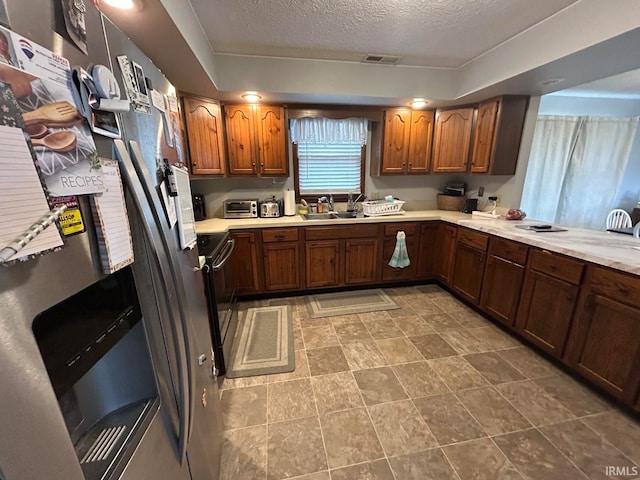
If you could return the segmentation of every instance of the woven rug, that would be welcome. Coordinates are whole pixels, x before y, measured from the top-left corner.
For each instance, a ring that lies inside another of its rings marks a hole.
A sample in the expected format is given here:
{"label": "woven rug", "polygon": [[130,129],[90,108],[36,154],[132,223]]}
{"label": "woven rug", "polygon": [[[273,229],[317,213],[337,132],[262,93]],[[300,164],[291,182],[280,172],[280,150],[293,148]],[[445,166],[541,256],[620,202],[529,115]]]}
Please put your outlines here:
{"label": "woven rug", "polygon": [[307,307],[311,318],[319,318],[326,317],[395,309],[402,308],[381,289],[373,289],[371,290],[363,290],[331,293],[314,295],[307,296]]}
{"label": "woven rug", "polygon": [[248,309],[234,339],[231,356],[231,361],[226,372],[226,378],[235,378],[289,372],[295,370],[293,327],[290,307],[286,305],[252,308]]}

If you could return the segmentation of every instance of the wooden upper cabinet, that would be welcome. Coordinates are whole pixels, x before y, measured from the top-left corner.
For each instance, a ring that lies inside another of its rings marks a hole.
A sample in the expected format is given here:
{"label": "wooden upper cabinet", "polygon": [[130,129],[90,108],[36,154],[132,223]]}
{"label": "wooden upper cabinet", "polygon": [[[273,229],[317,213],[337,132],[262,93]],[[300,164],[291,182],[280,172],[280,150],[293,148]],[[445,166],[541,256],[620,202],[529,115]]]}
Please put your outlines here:
{"label": "wooden upper cabinet", "polygon": [[196,97],[182,96],[183,103],[191,170],[191,174],[225,175],[225,165],[222,120],[219,104],[212,100]]}
{"label": "wooden upper cabinet", "polygon": [[439,110],[436,112],[432,171],[434,173],[440,173],[463,172],[467,171],[467,163],[468,159],[473,121],[474,107],[445,110]]}
{"label": "wooden upper cabinet", "polygon": [[280,107],[253,105],[224,105],[229,169],[229,175],[249,176],[274,175],[284,176],[288,175],[288,166],[284,109]]}
{"label": "wooden upper cabinet", "polygon": [[511,175],[515,174],[528,100],[528,96],[503,96],[479,104],[473,143],[473,150],[471,164],[471,173],[484,173],[498,175]]}
{"label": "wooden upper cabinet", "polygon": [[428,173],[434,122],[434,111],[412,111],[408,109],[390,109],[385,111],[385,122],[383,155],[380,173],[385,174],[418,173]]}

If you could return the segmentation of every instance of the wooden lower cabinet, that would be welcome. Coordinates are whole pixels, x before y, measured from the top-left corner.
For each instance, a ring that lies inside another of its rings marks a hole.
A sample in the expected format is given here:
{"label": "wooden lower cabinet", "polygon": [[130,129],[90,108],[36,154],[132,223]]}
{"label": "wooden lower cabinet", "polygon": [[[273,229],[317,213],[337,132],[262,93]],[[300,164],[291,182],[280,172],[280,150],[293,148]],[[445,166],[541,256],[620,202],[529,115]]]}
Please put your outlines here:
{"label": "wooden lower cabinet", "polygon": [[486,253],[485,252],[465,244],[458,243],[456,247],[455,256],[452,272],[451,288],[457,293],[469,301],[475,304],[479,299],[484,271]]}
{"label": "wooden lower cabinet", "polygon": [[416,276],[416,262],[418,257],[417,252],[417,239],[412,235],[408,235],[405,239],[407,251],[411,263],[407,267],[401,268],[390,267],[389,262],[394,252],[397,241],[395,237],[389,238],[385,238],[383,242],[382,267],[382,280],[387,281],[414,280]]}
{"label": "wooden lower cabinet", "polygon": [[524,275],[525,267],[496,256],[489,256],[487,260],[480,301],[480,307],[494,318],[511,328],[514,324]]}
{"label": "wooden lower cabinet", "polygon": [[300,266],[299,261],[300,251],[298,242],[285,242],[281,243],[263,244],[264,270],[264,276],[265,290],[269,291],[290,290],[299,290],[302,286],[300,280]]}
{"label": "wooden lower cabinet", "polygon": [[438,227],[438,223],[434,222],[428,222],[420,225],[419,230],[419,235],[416,271],[416,276],[420,279],[428,279],[433,277],[435,270],[434,263],[436,259],[436,239]]}
{"label": "wooden lower cabinet", "polygon": [[379,243],[378,239],[353,239],[344,241],[345,255],[345,270],[344,283],[349,285],[354,284],[361,284],[374,283],[379,277],[379,262],[377,261],[379,248]]}
{"label": "wooden lower cabinet", "polygon": [[567,346],[565,358],[568,364],[586,378],[628,404],[633,406],[638,400],[638,394],[640,387],[640,323],[640,278],[634,277],[598,267],[594,267],[589,270],[576,312],[574,323]]}
{"label": "wooden lower cabinet", "polygon": [[340,274],[340,240],[320,240],[318,241],[307,241],[305,247],[306,269],[306,288],[329,287],[334,287],[340,285],[341,281]]}
{"label": "wooden lower cabinet", "polygon": [[455,253],[456,239],[458,227],[450,224],[441,223],[437,226],[435,242],[433,266],[433,270],[436,278],[446,285],[450,285],[451,275],[451,270]]}
{"label": "wooden lower cabinet", "polygon": [[258,263],[258,256],[257,233],[254,231],[236,231],[231,233],[231,235],[235,242],[234,250],[230,260],[232,264],[236,281],[237,295],[249,295],[256,294],[261,292],[260,273],[260,267]]}

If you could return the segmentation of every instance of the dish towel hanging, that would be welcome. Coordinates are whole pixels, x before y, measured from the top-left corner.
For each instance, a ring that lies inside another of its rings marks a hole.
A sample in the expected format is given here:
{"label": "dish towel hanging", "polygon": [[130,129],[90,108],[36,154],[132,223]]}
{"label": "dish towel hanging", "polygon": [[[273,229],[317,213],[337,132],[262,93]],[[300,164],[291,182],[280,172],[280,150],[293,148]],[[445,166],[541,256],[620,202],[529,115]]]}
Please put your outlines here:
{"label": "dish towel hanging", "polygon": [[404,231],[398,231],[396,237],[396,243],[394,251],[388,265],[395,268],[404,268],[410,265],[410,261],[407,250],[406,245],[406,236]]}

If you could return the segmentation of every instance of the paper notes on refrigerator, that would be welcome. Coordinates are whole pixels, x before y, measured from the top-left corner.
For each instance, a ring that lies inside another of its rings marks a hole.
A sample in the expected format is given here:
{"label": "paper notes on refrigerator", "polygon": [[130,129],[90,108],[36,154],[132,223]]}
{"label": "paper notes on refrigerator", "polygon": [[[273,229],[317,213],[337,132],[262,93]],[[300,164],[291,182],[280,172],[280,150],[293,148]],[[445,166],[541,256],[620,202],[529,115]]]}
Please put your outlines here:
{"label": "paper notes on refrigerator", "polygon": [[63,241],[59,231],[55,225],[33,232],[29,239],[23,237],[51,210],[30,150],[21,129],[0,124],[0,201],[3,206],[3,212],[0,216],[0,249],[3,253],[2,263],[8,263],[18,259],[26,259],[36,254],[45,252],[63,246]]}
{"label": "paper notes on refrigerator", "polygon": [[105,192],[93,196],[91,201],[97,234],[103,272],[109,274],[114,272],[133,262],[133,247],[125,200],[118,162],[112,160],[100,159],[102,167],[102,176],[105,186]]}

